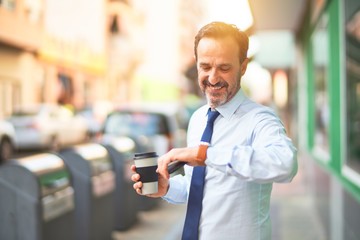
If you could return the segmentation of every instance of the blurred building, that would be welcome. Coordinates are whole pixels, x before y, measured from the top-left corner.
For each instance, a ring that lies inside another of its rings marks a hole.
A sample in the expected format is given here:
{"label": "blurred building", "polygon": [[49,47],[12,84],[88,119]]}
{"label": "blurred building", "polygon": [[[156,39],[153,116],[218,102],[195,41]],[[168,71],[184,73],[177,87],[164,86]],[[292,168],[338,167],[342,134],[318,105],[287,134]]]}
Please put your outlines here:
{"label": "blurred building", "polygon": [[137,0],[130,0],[125,3],[122,1],[112,1],[110,9],[114,27],[109,41],[110,55],[110,62],[109,62],[111,82],[116,84],[112,89],[118,92],[116,101],[176,101],[181,100],[183,91],[188,91],[189,81],[183,76],[187,67],[193,64],[193,39],[198,27],[198,23],[203,17],[202,9],[203,5],[202,1],[195,2],[187,0],[182,1],[178,0],[165,2],[160,0],[145,1]]}
{"label": "blurred building", "polygon": [[0,116],[8,116],[17,105],[47,102],[72,105],[76,108],[92,105],[99,101],[109,101],[117,103],[132,101],[167,101],[180,99],[183,91],[187,91],[188,81],[184,76],[184,69],[193,62],[193,39],[198,27],[197,23],[202,19],[201,2],[193,3],[189,1],[173,1],[169,2],[157,1],[146,2],[134,0],[124,1],[112,1],[94,0],[74,2],[70,0],[59,1],[53,0],[38,0],[34,1],[16,0],[1,0],[0,8]]}
{"label": "blurred building", "polygon": [[2,0],[0,3],[0,117],[10,114],[14,107],[25,102],[40,101],[42,92],[42,82],[44,81],[43,70],[38,60],[37,54],[41,45],[43,33],[43,1]]}
{"label": "blurred building", "polygon": [[102,0],[80,1],[76,1],[66,0],[62,1],[50,0],[45,0],[44,9],[44,21],[43,28],[44,34],[41,46],[38,52],[39,60],[42,62],[44,70],[44,80],[43,84],[44,94],[43,101],[48,102],[57,102],[61,104],[70,104],[77,108],[90,104],[95,100],[105,98],[107,93],[107,86],[104,81],[107,69],[107,51],[106,47],[107,37],[107,2]]}
{"label": "blurred building", "polygon": [[0,6],[0,116],[9,115],[17,105],[22,105],[43,102],[49,102],[63,104],[69,104],[80,107],[98,98],[104,98],[106,94],[103,81],[106,71],[106,39],[107,35],[106,26],[106,1],[96,0],[82,2],[43,0],[32,1],[18,0],[2,0]]}

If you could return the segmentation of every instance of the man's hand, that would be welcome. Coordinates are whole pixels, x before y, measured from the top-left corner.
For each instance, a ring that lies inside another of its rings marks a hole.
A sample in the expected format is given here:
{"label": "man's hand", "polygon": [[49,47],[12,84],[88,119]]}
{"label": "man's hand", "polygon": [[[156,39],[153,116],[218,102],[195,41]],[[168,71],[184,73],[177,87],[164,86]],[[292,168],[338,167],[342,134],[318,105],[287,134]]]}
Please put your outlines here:
{"label": "man's hand", "polygon": [[203,166],[205,165],[204,160],[199,160],[197,157],[198,149],[200,148],[196,147],[189,147],[187,148],[175,148],[171,150],[167,153],[161,156],[158,160],[158,165],[157,172],[162,176],[167,179],[169,179],[170,175],[168,171],[168,166],[171,162],[178,161],[184,162],[189,165],[192,166]]}
{"label": "man's hand", "polygon": [[[202,160],[197,158],[199,147],[190,147],[186,148],[175,148],[171,150],[167,153],[158,158],[158,166],[157,170],[158,176],[158,193],[146,195],[146,196],[151,197],[163,197],[167,193],[169,186],[169,181],[170,175],[168,171],[168,166],[171,162],[178,161],[184,162],[191,166],[205,166],[204,160]],[[141,189],[143,184],[141,181],[141,177],[136,171],[136,166],[132,164],[131,169],[132,173],[131,180],[134,182],[133,187],[138,194],[142,195]]]}
{"label": "man's hand", "polygon": [[[158,192],[154,194],[150,194],[146,195],[146,196],[154,198],[162,197],[163,196],[167,193],[169,185],[169,183],[168,179],[163,178],[159,173],[158,176]],[[133,173],[131,177],[131,180],[136,183],[133,184],[133,186],[134,190],[140,195],[142,195],[141,189],[143,185],[143,184],[140,179],[141,177],[136,171],[136,167],[137,166],[133,165],[131,166],[131,170]]]}

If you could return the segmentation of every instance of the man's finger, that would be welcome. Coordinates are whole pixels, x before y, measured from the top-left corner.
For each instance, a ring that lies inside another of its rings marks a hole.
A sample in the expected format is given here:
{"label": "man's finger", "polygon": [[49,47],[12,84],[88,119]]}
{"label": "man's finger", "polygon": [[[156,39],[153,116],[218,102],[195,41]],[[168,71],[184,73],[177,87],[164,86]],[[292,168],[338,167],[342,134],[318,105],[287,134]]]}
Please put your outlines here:
{"label": "man's finger", "polygon": [[134,182],[138,182],[140,179],[140,175],[138,174],[134,174],[131,176],[131,180]]}

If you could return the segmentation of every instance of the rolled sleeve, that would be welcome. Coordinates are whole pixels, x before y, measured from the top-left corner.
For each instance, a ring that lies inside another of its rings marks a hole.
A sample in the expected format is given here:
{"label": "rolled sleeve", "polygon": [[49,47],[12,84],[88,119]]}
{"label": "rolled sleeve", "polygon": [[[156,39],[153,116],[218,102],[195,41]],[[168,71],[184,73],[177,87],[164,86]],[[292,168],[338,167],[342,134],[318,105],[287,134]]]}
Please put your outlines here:
{"label": "rolled sleeve", "polygon": [[177,175],[169,179],[169,188],[167,193],[165,196],[161,197],[168,202],[174,204],[183,204],[187,202],[187,181],[185,177],[181,175]]}

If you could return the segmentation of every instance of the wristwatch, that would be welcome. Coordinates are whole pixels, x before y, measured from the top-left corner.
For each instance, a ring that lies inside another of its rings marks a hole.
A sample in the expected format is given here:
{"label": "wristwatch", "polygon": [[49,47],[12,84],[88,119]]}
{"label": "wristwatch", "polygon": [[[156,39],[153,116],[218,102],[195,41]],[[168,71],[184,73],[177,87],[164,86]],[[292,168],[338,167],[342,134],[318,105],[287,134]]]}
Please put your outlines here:
{"label": "wristwatch", "polygon": [[209,146],[209,143],[205,142],[200,142],[197,155],[197,159],[203,161],[205,161],[207,157],[207,150]]}

